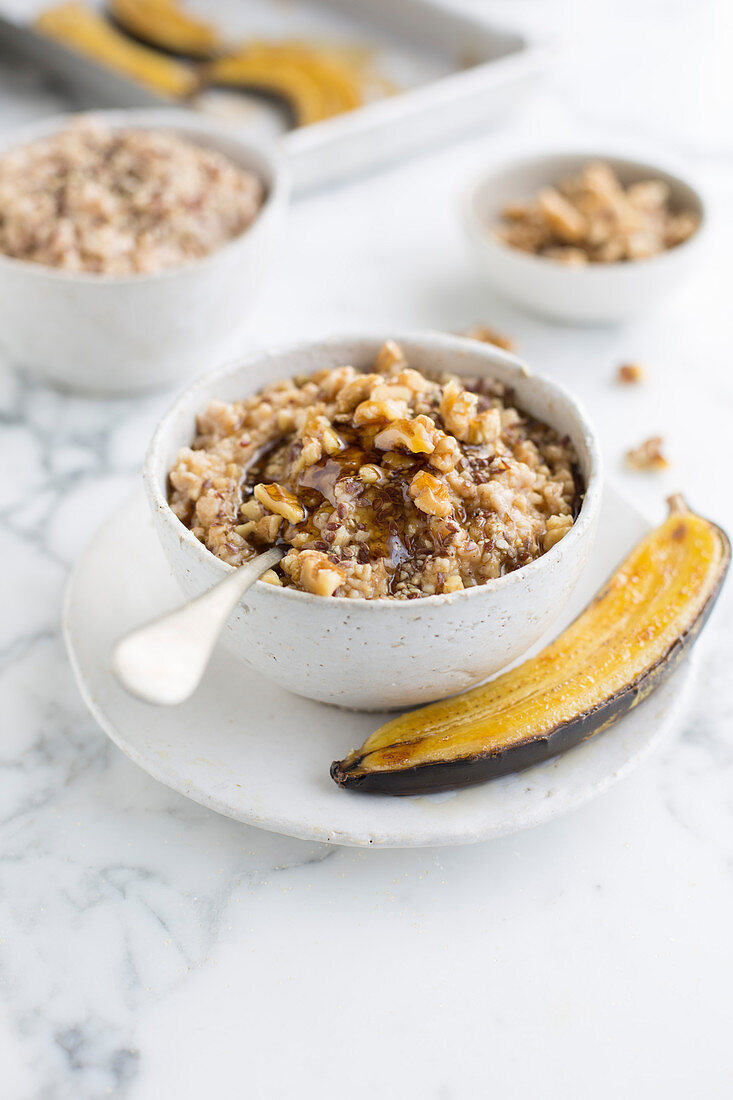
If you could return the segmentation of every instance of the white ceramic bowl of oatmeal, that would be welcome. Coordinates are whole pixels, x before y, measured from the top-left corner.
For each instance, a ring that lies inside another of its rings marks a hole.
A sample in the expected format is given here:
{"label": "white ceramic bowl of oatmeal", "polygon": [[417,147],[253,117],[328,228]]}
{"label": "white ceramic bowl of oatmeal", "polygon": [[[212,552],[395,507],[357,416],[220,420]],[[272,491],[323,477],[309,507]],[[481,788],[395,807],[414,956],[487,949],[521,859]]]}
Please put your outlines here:
{"label": "white ceramic bowl of oatmeal", "polygon": [[[594,153],[537,155],[489,169],[469,187],[462,200],[462,217],[468,240],[478,265],[493,290],[530,311],[550,319],[575,324],[597,324],[618,322],[641,314],[656,305],[690,272],[699,254],[705,230],[705,210],[702,196],[691,184],[666,169],[640,161]],[[573,263],[573,259],[583,259],[571,248],[566,251],[566,262],[555,256],[534,254],[504,242],[497,233],[507,206],[530,204],[546,188],[555,188],[565,179],[578,176],[589,164],[600,163],[611,168],[624,188],[647,181],[657,181],[666,193],[669,209],[675,213],[691,214],[698,225],[687,239],[653,255],[625,261]]]}
{"label": "white ceramic bowl of oatmeal", "polygon": [[[601,457],[593,428],[575,400],[551,380],[535,376],[518,359],[492,346],[444,334],[430,333],[395,337],[411,367],[432,377],[447,371],[463,376],[496,381],[509,388],[518,408],[555,429],[574,449],[585,490],[576,520],[561,540],[539,557],[513,572],[463,590],[410,598],[344,598],[257,582],[232,616],[224,633],[225,644],[243,661],[288,690],[313,699],[352,708],[381,710],[427,702],[464,690],[512,662],[539,638],[563,608],[591,552],[599,513],[602,485]],[[199,594],[233,568],[209,550],[174,513],[169,503],[169,473],[197,435],[197,417],[213,402],[239,402],[275,382],[349,364],[359,370],[369,371],[386,337],[335,338],[256,355],[208,375],[189,388],[162,419],[150,445],[144,468],[144,481],[157,532],[176,578],[187,596]]]}
{"label": "white ceramic bowl of oatmeal", "polygon": [[[138,259],[143,269],[111,275],[114,265],[96,270],[74,270],[0,253],[0,344],[10,359],[61,387],[106,395],[139,393],[188,379],[203,362],[224,361],[234,353],[251,304],[267,273],[284,222],[288,189],[287,174],[278,155],[223,125],[182,110],[117,110],[94,112],[92,117],[111,131],[167,132],[195,147],[227,158],[223,165],[262,181],[262,204],[244,229],[227,238],[210,203],[205,212],[212,224],[213,250],[204,255],[206,226],[195,226],[195,204],[191,204],[192,241],[200,258],[185,258],[186,232],[177,234],[176,215],[169,218],[155,245],[169,251],[158,270],[149,271],[160,257],[149,254]],[[9,131],[0,137],[0,157],[66,131],[79,116],[65,114]],[[23,215],[10,194],[5,208]],[[55,240],[54,251],[64,263],[63,253]],[[147,214],[153,204],[146,199],[141,205]],[[46,256],[45,250],[36,248],[36,256]],[[119,241],[110,239],[112,254]],[[174,188],[179,177],[173,173]]]}

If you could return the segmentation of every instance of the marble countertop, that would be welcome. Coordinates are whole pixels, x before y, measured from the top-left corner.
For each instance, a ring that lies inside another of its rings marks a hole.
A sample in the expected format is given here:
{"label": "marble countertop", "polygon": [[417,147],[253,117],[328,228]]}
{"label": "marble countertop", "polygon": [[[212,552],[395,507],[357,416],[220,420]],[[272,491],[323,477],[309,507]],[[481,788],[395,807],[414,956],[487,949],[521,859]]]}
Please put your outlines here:
{"label": "marble countertop", "polygon": [[[79,699],[59,636],[59,607],[68,571],[90,535],[135,486],[147,437],[171,395],[103,402],[62,395],[5,363],[0,370],[0,589],[0,806],[0,1058],[3,1100],[51,1100],[330,1097],[460,1099],[477,1097],[725,1097],[733,1087],[730,994],[733,957],[733,774],[730,583],[701,642],[698,678],[678,736],[630,778],[587,807],[535,830],[471,848],[415,851],[354,851],[281,838],[218,817],[155,783],[109,744]],[[455,329],[486,321],[514,336],[528,361],[579,393],[599,425],[610,477],[650,518],[661,518],[665,495],[681,488],[697,509],[733,529],[733,372],[730,365],[728,260],[732,244],[733,143],[729,123],[733,84],[723,43],[732,16],[725,2],[550,4],[473,4],[561,35],[557,64],[539,95],[504,126],[380,174],[297,202],[287,241],[249,329],[249,346],[338,331],[416,327]],[[713,227],[705,259],[688,284],[654,314],[624,328],[585,330],[547,326],[492,298],[475,276],[456,218],[456,196],[485,162],[535,147],[582,146],[636,151],[685,164],[707,190]],[[60,95],[6,62],[0,70],[0,120],[5,125],[60,108]],[[661,475],[625,473],[620,459],[625,448],[655,433],[664,435],[672,467]],[[623,389],[612,382],[616,366],[637,359],[649,372],[645,386]]]}

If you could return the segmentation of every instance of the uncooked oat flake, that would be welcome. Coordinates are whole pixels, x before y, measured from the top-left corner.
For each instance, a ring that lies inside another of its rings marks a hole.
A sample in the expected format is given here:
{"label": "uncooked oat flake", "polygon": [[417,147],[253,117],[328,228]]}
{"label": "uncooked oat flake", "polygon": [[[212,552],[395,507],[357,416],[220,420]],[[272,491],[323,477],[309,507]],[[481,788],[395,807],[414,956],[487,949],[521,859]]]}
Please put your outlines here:
{"label": "uncooked oat flake", "polygon": [[577,175],[542,189],[534,199],[525,202],[515,201],[505,206],[502,212],[503,222],[494,229],[499,240],[520,250],[553,259],[570,266],[637,260],[653,256],[672,248],[687,240],[699,227],[699,219],[692,211],[672,209],[669,186],[663,180],[643,180],[624,187],[610,165],[600,162],[591,162]]}
{"label": "uncooked oat flake", "polygon": [[182,448],[170,473],[170,505],[178,517],[218,557],[236,567],[274,543],[290,548],[279,567],[266,576],[267,581],[326,596],[411,599],[470,588],[522,567],[551,549],[571,529],[583,495],[576,454],[570,441],[515,407],[510,391],[496,382],[447,374],[432,379],[410,366],[398,344],[387,342],[368,373],[346,365],[275,383],[253,396],[235,403],[213,402],[198,416],[198,434],[190,447]]}
{"label": "uncooked oat flake", "polygon": [[239,167],[222,155],[167,132],[111,128],[95,116],[81,116],[61,132],[10,151],[0,158],[0,254],[64,270],[120,276],[161,271],[204,257],[242,233],[255,218],[263,202],[263,186],[256,175]]}

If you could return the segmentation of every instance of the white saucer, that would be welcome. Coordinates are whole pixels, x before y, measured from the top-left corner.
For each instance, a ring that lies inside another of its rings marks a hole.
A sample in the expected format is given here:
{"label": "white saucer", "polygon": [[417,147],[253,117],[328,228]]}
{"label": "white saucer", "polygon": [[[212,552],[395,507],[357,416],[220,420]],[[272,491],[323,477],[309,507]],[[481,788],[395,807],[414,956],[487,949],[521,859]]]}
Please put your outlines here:
{"label": "white saucer", "polygon": [[[466,844],[532,827],[590,800],[640,764],[668,734],[681,710],[681,698],[692,676],[689,659],[662,687],[615,726],[561,756],[523,772],[456,793],[406,798],[358,794],[338,789],[329,776],[329,763],[360,743],[384,717],[350,712],[296,697],[255,675],[220,647],[194,699],[176,708],[156,708],[129,697],[110,674],[109,655],[113,640],[129,628],[179,603],[182,598],[160,549],[142,492],[136,494],[102,526],[81,558],[68,584],[64,613],[64,636],[82,696],[104,731],[134,761],[159,781],[217,812],[258,827],[297,837],[352,846],[399,847]],[[577,614],[649,525],[616,492],[606,490],[593,558],[560,621],[551,629],[553,635]]]}

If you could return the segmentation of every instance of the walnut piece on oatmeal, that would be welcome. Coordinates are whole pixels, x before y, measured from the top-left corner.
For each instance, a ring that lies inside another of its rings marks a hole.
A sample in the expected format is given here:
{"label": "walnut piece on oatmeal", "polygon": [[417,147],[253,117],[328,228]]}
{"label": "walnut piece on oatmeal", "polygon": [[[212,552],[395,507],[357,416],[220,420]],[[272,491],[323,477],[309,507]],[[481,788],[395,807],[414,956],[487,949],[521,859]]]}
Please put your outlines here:
{"label": "walnut piece on oatmeal", "polygon": [[213,402],[198,415],[198,436],[180,452],[170,474],[170,506],[211,552],[235,567],[274,543],[287,551],[279,566],[266,575],[267,582],[328,597],[409,599],[460,592],[522,567],[552,548],[571,529],[584,493],[571,441],[517,408],[504,386],[490,379],[462,378],[450,373],[433,378],[408,365],[403,350],[391,341],[379,351],[372,371],[360,372],[348,364],[273,384],[238,403]]}
{"label": "walnut piece on oatmeal", "polygon": [[568,266],[636,260],[653,256],[684,242],[698,229],[699,219],[692,211],[676,211],[670,205],[670,189],[663,180],[643,180],[624,187],[610,165],[600,162],[590,162],[577,175],[542,189],[532,201],[507,203],[502,212],[503,220],[495,229],[498,239],[517,249],[556,260]]}
{"label": "walnut piece on oatmeal", "polygon": [[565,514],[549,517],[547,524],[547,529],[543,539],[543,550],[548,551],[562,539],[568,532],[573,524],[573,520],[572,516]]}
{"label": "walnut piece on oatmeal", "polygon": [[257,501],[267,510],[285,519],[291,524],[299,524],[305,517],[306,513],[305,509],[295,496],[282,486],[276,483],[268,485],[261,483],[254,486],[253,494]]}
{"label": "walnut piece on oatmeal", "polygon": [[658,471],[668,468],[670,464],[662,450],[663,440],[661,436],[654,436],[644,441],[638,446],[627,451],[625,456],[626,464],[632,469],[638,471]]}
{"label": "walnut piece on oatmeal", "polygon": [[427,417],[422,416],[411,419],[396,419],[374,437],[374,445],[377,450],[388,452],[404,450],[416,454],[423,453],[428,454],[435,450],[435,446],[432,439],[433,428]]}
{"label": "walnut piece on oatmeal", "polygon": [[325,554],[317,550],[303,549],[297,556],[290,552],[283,561],[283,568],[293,582],[305,591],[324,596],[332,596],[344,581],[344,572]]}
{"label": "walnut piece on oatmeal", "polygon": [[452,514],[453,508],[448,490],[445,484],[427,470],[421,470],[413,477],[408,490],[410,496],[420,510],[429,515],[446,517]]}
{"label": "walnut piece on oatmeal", "polygon": [[238,236],[252,223],[264,201],[262,181],[214,150],[202,148],[174,134],[158,130],[112,129],[94,115],[81,116],[63,130],[30,144],[13,148],[0,157],[0,253],[14,258],[61,269],[117,276],[154,273],[204,257]]}

